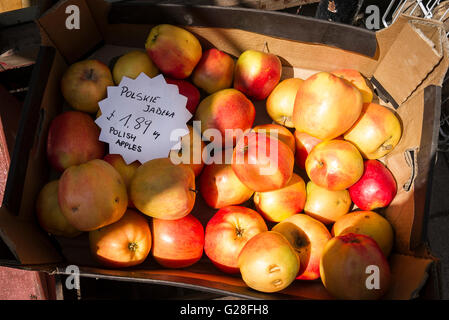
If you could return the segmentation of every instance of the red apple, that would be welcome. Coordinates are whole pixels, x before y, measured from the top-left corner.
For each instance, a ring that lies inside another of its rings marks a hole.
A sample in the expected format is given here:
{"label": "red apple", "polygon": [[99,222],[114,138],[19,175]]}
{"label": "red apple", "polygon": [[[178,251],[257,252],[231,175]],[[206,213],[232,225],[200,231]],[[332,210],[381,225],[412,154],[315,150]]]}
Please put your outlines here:
{"label": "red apple", "polygon": [[220,90],[228,88],[232,85],[235,64],[233,58],[227,54],[217,49],[213,48],[204,52],[199,62],[192,75],[192,80],[194,84],[208,93],[211,94]]}
{"label": "red apple", "polygon": [[284,235],[296,251],[300,259],[300,267],[297,278],[301,280],[314,280],[320,278],[320,261],[324,247],[332,237],[325,225],[319,221],[305,214],[295,214],[284,220],[273,227],[272,230],[280,233]]}
{"label": "red apple", "polygon": [[179,93],[184,96],[188,98],[187,102],[186,107],[191,114],[194,115],[195,113],[200,100],[200,93],[198,89],[192,84],[189,82],[185,80],[167,78],[165,79],[168,84],[173,84],[178,86]]}
{"label": "red apple", "polygon": [[203,253],[204,241],[204,229],[200,222],[192,215],[190,214],[180,219],[174,220],[164,220],[153,217],[151,229],[153,237],[153,241],[152,254],[156,261],[161,265],[168,268],[182,268],[190,266],[197,262],[201,257]]}
{"label": "red apple", "polygon": [[[234,144],[240,135],[252,127],[255,117],[255,109],[253,103],[243,94],[239,91],[231,88],[219,91],[207,97],[201,101],[197,109],[194,120],[201,120],[201,131],[204,138],[214,142],[220,146],[224,146],[226,137],[232,138]],[[213,136],[209,137],[209,133],[215,133],[209,131],[216,131],[218,137]],[[221,139],[220,143],[214,139]]]}
{"label": "red apple", "polygon": [[254,195],[254,203],[258,212],[262,214],[263,217],[269,221],[276,222],[280,222],[293,215],[302,211],[306,201],[306,189],[304,180],[299,176],[293,172],[293,176],[285,187],[276,190],[265,192],[256,192]]}
{"label": "red apple", "polygon": [[107,87],[114,85],[111,72],[105,64],[97,60],[84,60],[73,64],[66,70],[61,80],[61,90],[64,97],[71,107],[79,111],[91,113],[96,113],[99,109],[98,102],[106,98],[107,94]]}
{"label": "red apple", "polygon": [[202,50],[201,45],[197,38],[190,32],[182,28],[173,25],[165,24],[161,24],[152,28],[145,44],[145,48],[151,59],[162,73],[176,79],[183,79],[189,77],[198,63],[202,55]]}
{"label": "red apple", "polygon": [[67,111],[54,118],[50,125],[47,142],[47,156],[50,163],[53,168],[61,172],[71,166],[84,163],[94,159],[99,159],[103,157],[105,152],[105,144],[99,141],[100,130],[91,117],[85,113],[77,111]]}
{"label": "red apple", "polygon": [[262,100],[268,97],[279,82],[282,72],[282,65],[278,57],[274,54],[251,50],[245,50],[239,57],[236,63],[234,78],[234,88],[241,91],[246,95],[257,100]]}
{"label": "red apple", "polygon": [[389,264],[382,251],[375,241],[371,238],[364,235],[350,233],[332,238],[326,245],[323,251],[320,263],[320,273],[322,282],[326,289],[337,299],[363,300],[378,299],[382,297],[389,289],[391,276]]}
{"label": "red apple", "polygon": [[230,164],[228,164],[221,162],[223,163],[212,163],[205,166],[201,175],[199,184],[201,195],[209,206],[215,208],[221,208],[232,205],[238,205],[250,199],[254,192],[241,182],[235,174]]}
{"label": "red apple", "polygon": [[255,132],[249,132],[239,140],[233,152],[232,167],[237,176],[246,186],[255,191],[261,192],[272,191],[286,186],[290,180],[293,174],[294,160],[294,155],[290,148],[283,142],[266,134]]}
{"label": "red apple", "polygon": [[264,220],[257,212],[248,208],[239,206],[230,206],[220,209],[209,221],[205,230],[205,241],[204,250],[206,254],[216,267],[227,273],[239,273],[238,261],[238,257],[245,244],[254,236],[264,231],[268,230]]}
{"label": "red apple", "polygon": [[308,176],[316,185],[333,191],[337,191],[347,189],[359,180],[363,173],[363,159],[356,147],[349,142],[341,140],[332,140],[328,141],[324,141],[315,146],[307,158],[305,165]]}
{"label": "red apple", "polygon": [[397,185],[394,177],[388,168],[386,168],[379,160],[366,160],[364,163],[364,171],[362,176],[359,181],[349,188],[349,193],[352,200],[360,209],[368,211],[388,206],[397,194]]}
{"label": "red apple", "polygon": [[305,162],[309,154],[316,145],[323,141],[316,138],[304,132],[300,132],[296,130],[294,134],[296,151],[295,154],[295,161],[299,168],[305,169]]}

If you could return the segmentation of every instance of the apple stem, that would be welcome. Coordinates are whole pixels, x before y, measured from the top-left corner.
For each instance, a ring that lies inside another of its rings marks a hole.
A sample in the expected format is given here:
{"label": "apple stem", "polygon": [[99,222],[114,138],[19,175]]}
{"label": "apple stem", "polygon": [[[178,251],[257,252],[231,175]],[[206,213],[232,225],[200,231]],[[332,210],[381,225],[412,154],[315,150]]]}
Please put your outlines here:
{"label": "apple stem", "polygon": [[92,67],[89,71],[88,78],[89,80],[93,78],[94,69]]}
{"label": "apple stem", "polygon": [[198,192],[198,190],[189,188],[189,191],[194,192],[196,195]]}

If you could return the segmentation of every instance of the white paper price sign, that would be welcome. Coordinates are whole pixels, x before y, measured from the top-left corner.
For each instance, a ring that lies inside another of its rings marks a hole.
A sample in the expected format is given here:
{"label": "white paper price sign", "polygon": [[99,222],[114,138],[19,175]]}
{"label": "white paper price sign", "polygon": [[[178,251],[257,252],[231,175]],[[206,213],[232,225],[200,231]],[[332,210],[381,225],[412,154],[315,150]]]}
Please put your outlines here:
{"label": "white paper price sign", "polygon": [[167,83],[162,75],[150,78],[142,72],[135,80],[123,76],[119,86],[107,87],[107,98],[98,103],[102,114],[95,121],[101,129],[99,140],[109,144],[109,153],[114,154],[121,154],[127,165],[136,160],[144,163],[153,159],[167,157],[171,149],[179,148],[179,142],[181,137],[189,132],[186,124],[193,115],[186,109],[187,98],[179,93],[178,87]]}

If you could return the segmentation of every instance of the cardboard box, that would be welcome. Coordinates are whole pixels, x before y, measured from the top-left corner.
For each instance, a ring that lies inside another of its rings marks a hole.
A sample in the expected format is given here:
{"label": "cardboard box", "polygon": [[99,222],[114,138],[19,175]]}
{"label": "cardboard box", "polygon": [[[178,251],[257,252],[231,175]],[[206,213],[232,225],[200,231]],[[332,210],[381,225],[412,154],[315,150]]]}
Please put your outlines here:
{"label": "cardboard box", "polygon": [[[438,260],[427,250],[424,232],[431,199],[431,185],[438,138],[441,92],[441,84],[449,64],[447,40],[442,23],[402,15],[391,27],[376,33],[350,26],[281,13],[245,9],[201,6],[155,5],[140,0],[110,5],[102,0],[69,0],[60,2],[38,20],[42,38],[42,46],[31,81],[30,91],[25,104],[7,183],[3,205],[0,209],[0,236],[14,256],[14,260],[3,260],[3,264],[52,273],[64,273],[67,265],[78,265],[82,276],[173,285],[246,298],[277,299],[326,299],[331,298],[319,281],[296,281],[285,290],[274,294],[266,294],[250,290],[238,276],[229,276],[217,270],[206,257],[191,267],[180,270],[161,269],[150,257],[144,264],[128,269],[106,269],[97,264],[90,255],[86,234],[72,240],[47,236],[36,223],[34,206],[37,194],[52,174],[46,159],[46,140],[49,123],[62,110],[63,100],[60,90],[60,78],[69,64],[84,58],[95,57],[108,63],[116,56],[132,48],[142,48],[152,25],[163,23],[182,25],[198,37],[204,48],[214,46],[236,57],[246,49],[268,50],[282,58],[284,78],[294,76],[305,77],[319,70],[328,71],[340,68],[356,68],[373,82],[382,103],[394,109],[401,118],[404,130],[403,138],[393,152],[382,159],[394,174],[398,184],[398,195],[384,213],[395,229],[396,240],[394,252],[390,257],[393,283],[385,299],[407,299],[419,297],[439,298]],[[76,5],[80,8],[81,27],[78,31],[64,28],[66,16],[65,10],[68,5]],[[204,223],[215,213],[198,196],[193,214]],[[256,103],[256,124],[270,122],[262,102]]]}

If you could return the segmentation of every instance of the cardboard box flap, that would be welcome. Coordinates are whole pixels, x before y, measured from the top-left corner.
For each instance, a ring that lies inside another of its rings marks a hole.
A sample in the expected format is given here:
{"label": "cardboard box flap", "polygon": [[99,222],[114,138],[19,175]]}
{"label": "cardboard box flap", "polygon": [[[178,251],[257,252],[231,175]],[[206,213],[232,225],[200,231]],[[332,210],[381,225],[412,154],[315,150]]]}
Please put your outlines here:
{"label": "cardboard box flap", "polygon": [[[402,28],[376,69],[373,76],[375,80],[390,96],[392,104],[397,107],[408,99],[441,61],[444,55],[444,46],[446,46],[447,41],[444,29],[441,23],[432,21],[407,18],[403,16],[402,19],[410,19]],[[406,75],[408,81],[403,81]]]}
{"label": "cardboard box flap", "polygon": [[429,269],[435,261],[430,258],[420,258],[412,256],[399,254],[394,254],[390,257],[391,277],[391,286],[387,293],[383,298],[387,300],[406,300],[418,298],[420,292],[424,286],[429,275]]}
{"label": "cardboard box flap", "polygon": [[58,263],[63,261],[63,259],[57,251],[54,245],[50,241],[50,239],[40,228],[37,223],[33,223],[27,220],[23,220],[10,214],[8,210],[3,207],[0,210],[0,236],[8,247],[16,259],[22,264],[35,264]]}
{"label": "cardboard box flap", "polygon": [[[69,1],[61,1],[44,14],[37,22],[44,36],[42,37],[43,45],[48,45],[56,47],[64,58],[70,64],[79,60],[100,44],[103,39],[94,19],[91,14],[89,8],[84,0],[74,0],[67,3]],[[76,23],[76,17],[79,17],[79,27]]]}

